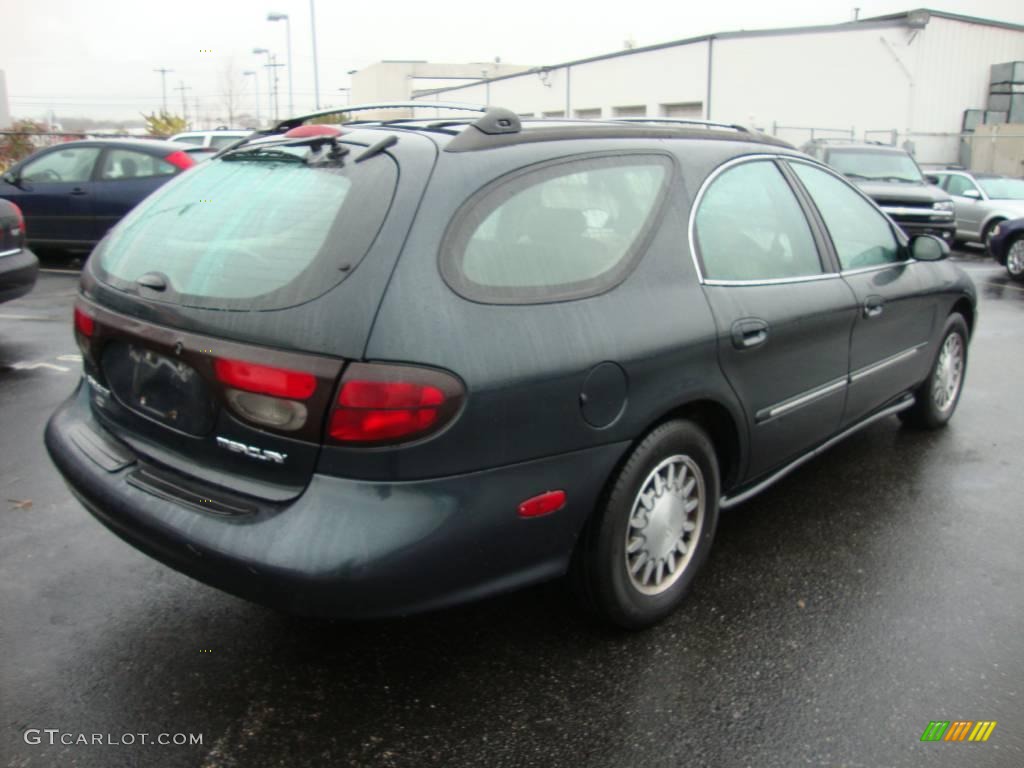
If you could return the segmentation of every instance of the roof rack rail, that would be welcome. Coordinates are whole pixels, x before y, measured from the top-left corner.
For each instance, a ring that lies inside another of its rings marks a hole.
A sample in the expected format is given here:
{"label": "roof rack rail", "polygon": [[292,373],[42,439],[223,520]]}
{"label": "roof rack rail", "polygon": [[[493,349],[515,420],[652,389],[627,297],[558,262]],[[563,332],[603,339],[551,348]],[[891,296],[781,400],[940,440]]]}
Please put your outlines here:
{"label": "roof rack rail", "polygon": [[637,117],[620,117],[609,119],[612,122],[647,123],[657,123],[691,125],[695,125],[710,128],[726,128],[745,133],[753,132],[747,127],[738,124],[697,119],[677,118]]}
{"label": "roof rack rail", "polygon": [[470,104],[446,102],[381,102],[333,107],[301,115],[291,117],[277,123],[271,131],[273,133],[285,131],[303,124],[310,119],[337,114],[388,109],[440,109],[452,111],[466,111],[484,113],[488,111],[488,106]]}

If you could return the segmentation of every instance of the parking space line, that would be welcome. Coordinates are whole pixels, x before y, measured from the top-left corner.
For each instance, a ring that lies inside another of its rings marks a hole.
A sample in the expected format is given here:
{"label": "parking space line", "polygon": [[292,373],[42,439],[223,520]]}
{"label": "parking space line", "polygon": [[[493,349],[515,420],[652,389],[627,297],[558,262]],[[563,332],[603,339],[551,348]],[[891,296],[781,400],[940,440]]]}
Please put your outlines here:
{"label": "parking space line", "polygon": [[1000,283],[988,280],[985,281],[985,283],[998,287],[1003,288],[1009,288],[1020,291],[1024,291],[1024,287],[1019,286],[1006,283]]}

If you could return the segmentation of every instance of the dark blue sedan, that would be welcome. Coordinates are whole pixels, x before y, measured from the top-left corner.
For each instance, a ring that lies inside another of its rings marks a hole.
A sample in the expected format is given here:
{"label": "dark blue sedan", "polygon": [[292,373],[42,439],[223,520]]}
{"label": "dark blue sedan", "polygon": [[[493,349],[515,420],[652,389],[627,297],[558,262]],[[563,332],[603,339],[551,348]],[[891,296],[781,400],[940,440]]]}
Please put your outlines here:
{"label": "dark blue sedan", "polygon": [[16,203],[25,215],[30,245],[34,247],[91,248],[130,210],[144,198],[171,178],[194,165],[195,161],[177,145],[162,141],[101,139],[69,142],[40,150],[11,168],[0,180],[0,198]]}
{"label": "dark blue sedan", "polygon": [[1005,266],[1010,277],[1019,281],[1024,281],[1024,217],[1000,222],[994,229],[991,237],[988,242],[988,247],[990,254],[996,261]]}

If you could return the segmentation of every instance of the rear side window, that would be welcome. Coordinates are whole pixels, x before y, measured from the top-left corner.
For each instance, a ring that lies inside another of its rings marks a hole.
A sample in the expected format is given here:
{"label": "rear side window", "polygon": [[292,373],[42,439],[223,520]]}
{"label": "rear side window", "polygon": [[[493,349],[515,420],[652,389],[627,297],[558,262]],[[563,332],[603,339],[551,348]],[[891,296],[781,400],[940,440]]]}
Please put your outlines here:
{"label": "rear side window", "polygon": [[581,298],[606,291],[623,280],[647,247],[668,186],[672,164],[666,156],[637,154],[587,158],[549,164],[501,179],[472,198],[456,215],[446,235],[441,254],[441,270],[450,287],[468,299],[489,303],[538,303]]}
{"label": "rear side window", "polygon": [[701,199],[695,221],[697,238],[705,279],[742,281],[797,278],[821,274],[823,269],[811,231],[800,205],[780,170],[770,161],[750,161],[727,169],[712,182]]}
{"label": "rear side window", "polygon": [[140,152],[129,150],[113,149],[106,152],[100,171],[100,180],[123,180],[174,175],[178,169],[158,157]]}
{"label": "rear side window", "polygon": [[94,256],[102,280],[127,291],[140,276],[154,270],[165,275],[172,289],[163,299],[190,306],[228,308],[281,308],[321,295],[351,273],[372,244],[390,206],[397,179],[396,163],[384,154],[363,163],[308,164],[307,147],[268,150],[264,154],[240,153],[204,163],[166,184],[132,211],[99,247]]}

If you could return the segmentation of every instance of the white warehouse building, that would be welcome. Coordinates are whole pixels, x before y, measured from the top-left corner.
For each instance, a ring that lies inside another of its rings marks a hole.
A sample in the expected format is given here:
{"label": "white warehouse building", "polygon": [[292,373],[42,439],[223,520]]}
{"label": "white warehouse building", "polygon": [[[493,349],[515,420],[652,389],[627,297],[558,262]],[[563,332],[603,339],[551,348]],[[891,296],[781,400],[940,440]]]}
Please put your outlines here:
{"label": "white warehouse building", "polygon": [[621,116],[684,117],[751,125],[799,145],[811,137],[848,136],[905,144],[922,163],[956,162],[965,109],[985,109],[992,65],[1024,58],[1024,26],[930,10],[916,10],[834,25],[721,33],[628,50],[414,94],[415,101],[441,101],[498,105],[531,117],[608,118]]}

